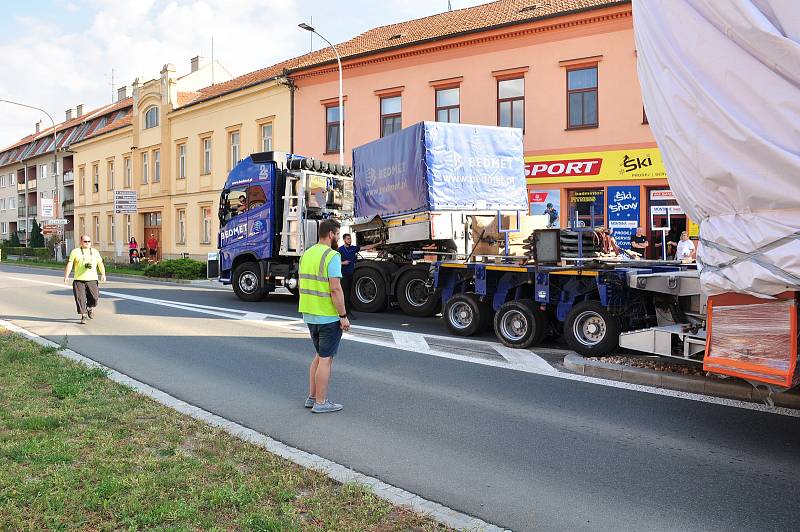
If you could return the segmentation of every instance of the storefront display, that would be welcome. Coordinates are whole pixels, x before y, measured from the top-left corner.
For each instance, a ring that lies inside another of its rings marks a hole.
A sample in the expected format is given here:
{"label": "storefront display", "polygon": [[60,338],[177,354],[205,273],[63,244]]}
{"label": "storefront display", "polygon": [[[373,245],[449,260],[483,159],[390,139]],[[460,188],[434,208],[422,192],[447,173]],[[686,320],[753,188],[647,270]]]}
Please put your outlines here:
{"label": "storefront display", "polygon": [[543,190],[529,190],[528,192],[530,207],[530,215],[537,215],[548,214],[550,217],[548,227],[555,228],[559,227],[559,218],[561,210],[560,201],[560,190],[556,189],[547,189]]}
{"label": "storefront display", "polygon": [[577,220],[577,225],[587,227],[592,226],[605,226],[605,209],[604,201],[605,193],[603,189],[587,189],[569,190],[568,194],[569,208],[568,219]]}

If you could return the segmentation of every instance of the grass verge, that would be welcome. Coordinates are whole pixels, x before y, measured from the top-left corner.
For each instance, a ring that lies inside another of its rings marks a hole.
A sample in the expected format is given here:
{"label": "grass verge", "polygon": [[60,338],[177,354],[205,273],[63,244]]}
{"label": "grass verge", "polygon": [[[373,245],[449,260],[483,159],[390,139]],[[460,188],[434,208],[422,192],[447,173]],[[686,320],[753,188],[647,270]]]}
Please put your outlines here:
{"label": "grass verge", "polygon": [[[36,266],[40,267],[63,270],[66,264],[67,263],[51,260],[46,261],[42,260],[7,260],[5,258],[1,264]],[[107,275],[119,274],[143,276],[144,267],[138,268],[132,268],[124,266],[118,266],[114,263],[110,262],[106,262],[105,265]]]}
{"label": "grass verge", "polygon": [[44,348],[20,336],[0,329],[0,530],[115,530],[120,529],[281,531],[286,530],[447,530],[442,525],[406,509],[392,506],[359,486],[338,484],[319,473],[298,466],[161,405],[105,378],[104,371],[84,367],[58,356],[56,348]]}

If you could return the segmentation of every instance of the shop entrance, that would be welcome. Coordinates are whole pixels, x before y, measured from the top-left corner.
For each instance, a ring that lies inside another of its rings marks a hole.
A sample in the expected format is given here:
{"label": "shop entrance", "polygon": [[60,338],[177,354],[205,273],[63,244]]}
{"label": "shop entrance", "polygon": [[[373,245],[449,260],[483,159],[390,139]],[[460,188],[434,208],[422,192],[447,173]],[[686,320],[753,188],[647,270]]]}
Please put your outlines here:
{"label": "shop entrance", "polygon": [[[147,259],[157,261],[161,260],[163,246],[161,228],[162,221],[161,216],[161,212],[153,212],[149,213],[144,213],[144,234],[140,245],[148,248]],[[155,256],[149,249],[151,247],[151,240],[155,240],[157,243]]]}
{"label": "shop entrance", "polygon": [[661,259],[665,256],[663,250],[666,245],[666,259],[674,258],[681,232],[687,230],[687,218],[685,213],[678,203],[671,190],[667,188],[649,188],[648,193],[648,217],[647,234],[648,240],[651,244],[648,249],[648,259]]}

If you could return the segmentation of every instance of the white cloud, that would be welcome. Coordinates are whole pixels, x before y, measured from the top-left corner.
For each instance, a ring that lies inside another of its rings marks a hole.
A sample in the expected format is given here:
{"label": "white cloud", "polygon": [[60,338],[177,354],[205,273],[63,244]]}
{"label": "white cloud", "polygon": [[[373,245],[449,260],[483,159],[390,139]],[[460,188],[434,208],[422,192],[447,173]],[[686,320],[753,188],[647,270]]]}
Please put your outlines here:
{"label": "white cloud", "polygon": [[[175,63],[179,75],[188,71],[190,58],[198,54],[210,59],[212,35],[216,57],[235,77],[309,51],[309,35],[296,27],[298,22],[313,19],[318,31],[334,42],[341,42],[373,27],[429,15],[446,10],[447,0],[386,0],[379,2],[360,0],[339,1],[321,0],[138,0],[131,2],[96,0],[73,0],[62,4],[63,13],[35,13],[32,6],[30,14],[15,20],[21,36],[12,40],[0,40],[0,97],[46,108],[57,122],[64,120],[64,111],[80,103],[88,110],[111,102],[110,72],[114,67],[116,85],[129,85],[137,75],[149,80],[156,77],[165,63]],[[0,147],[6,146],[31,133],[40,113],[0,103]],[[453,0],[453,9],[483,3],[479,0]],[[67,16],[72,23],[63,22],[62,15]],[[323,44],[316,38],[315,49]]]}

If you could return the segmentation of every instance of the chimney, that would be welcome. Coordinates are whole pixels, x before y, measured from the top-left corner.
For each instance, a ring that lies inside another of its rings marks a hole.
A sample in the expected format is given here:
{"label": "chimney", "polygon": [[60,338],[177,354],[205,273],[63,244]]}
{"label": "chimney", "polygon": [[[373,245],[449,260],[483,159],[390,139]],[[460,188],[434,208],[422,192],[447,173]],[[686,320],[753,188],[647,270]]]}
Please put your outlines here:
{"label": "chimney", "polygon": [[37,134],[40,133],[41,127],[41,120],[39,121],[37,121],[35,125],[35,131]]}
{"label": "chimney", "polygon": [[195,56],[190,60],[191,62],[191,72],[195,72],[202,66],[204,66],[205,62],[203,57],[201,56]]}
{"label": "chimney", "polygon": [[69,121],[73,119],[73,109],[71,108],[67,110],[66,111],[65,116],[66,121]]}
{"label": "chimney", "polygon": [[117,100],[118,102],[128,97],[127,94],[127,86],[123,86],[119,88],[118,87],[117,96]]}
{"label": "chimney", "polygon": [[83,114],[83,104],[78,104],[76,107],[76,118],[78,118],[82,116]]}

